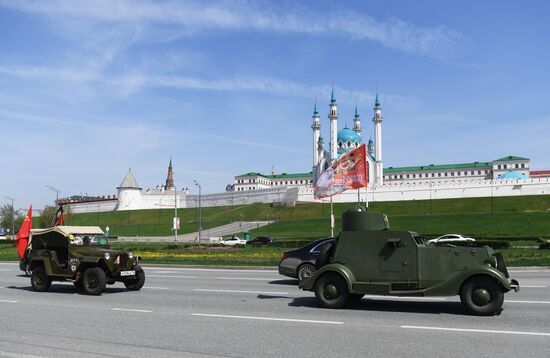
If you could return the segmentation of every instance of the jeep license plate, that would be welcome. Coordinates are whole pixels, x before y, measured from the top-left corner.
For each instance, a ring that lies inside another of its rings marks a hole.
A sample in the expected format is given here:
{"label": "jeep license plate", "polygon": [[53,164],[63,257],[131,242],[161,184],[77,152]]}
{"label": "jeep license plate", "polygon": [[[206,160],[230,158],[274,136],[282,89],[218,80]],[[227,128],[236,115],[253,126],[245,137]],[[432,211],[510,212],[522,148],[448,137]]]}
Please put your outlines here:
{"label": "jeep license plate", "polygon": [[120,276],[134,276],[135,274],[135,270],[130,270],[132,271],[122,271],[120,272]]}

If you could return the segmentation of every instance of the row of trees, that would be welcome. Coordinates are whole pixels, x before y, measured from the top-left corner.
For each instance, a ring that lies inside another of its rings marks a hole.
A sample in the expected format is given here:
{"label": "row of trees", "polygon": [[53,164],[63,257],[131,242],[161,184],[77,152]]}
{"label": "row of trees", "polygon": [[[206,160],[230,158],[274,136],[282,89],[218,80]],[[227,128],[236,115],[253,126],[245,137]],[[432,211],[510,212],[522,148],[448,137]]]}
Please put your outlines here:
{"label": "row of trees", "polygon": [[[5,229],[5,230],[9,229],[11,233],[12,224],[12,220],[14,220],[15,235],[18,232],[25,217],[26,213],[19,210],[14,210],[11,204],[6,204],[0,207],[0,227]],[[52,206],[45,206],[40,212],[40,216],[33,216],[33,228],[45,228],[50,227],[53,218],[56,211],[56,207]]]}

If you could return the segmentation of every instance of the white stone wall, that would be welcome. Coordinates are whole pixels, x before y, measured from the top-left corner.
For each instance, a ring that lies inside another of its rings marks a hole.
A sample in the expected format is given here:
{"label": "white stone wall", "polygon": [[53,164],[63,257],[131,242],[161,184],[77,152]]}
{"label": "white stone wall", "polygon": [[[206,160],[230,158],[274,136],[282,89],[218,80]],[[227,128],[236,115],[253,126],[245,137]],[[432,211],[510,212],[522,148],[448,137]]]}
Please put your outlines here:
{"label": "white stone wall", "polygon": [[117,200],[106,200],[104,201],[86,202],[66,204],[63,205],[65,211],[72,213],[88,213],[101,212],[114,211],[117,204]]}

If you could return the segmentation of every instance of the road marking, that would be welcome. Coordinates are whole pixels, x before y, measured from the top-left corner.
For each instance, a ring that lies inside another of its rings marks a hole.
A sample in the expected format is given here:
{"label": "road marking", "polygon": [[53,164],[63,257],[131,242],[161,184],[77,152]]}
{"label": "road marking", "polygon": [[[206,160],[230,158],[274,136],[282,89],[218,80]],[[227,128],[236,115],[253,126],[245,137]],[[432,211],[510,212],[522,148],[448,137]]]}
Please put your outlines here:
{"label": "road marking", "polygon": [[537,304],[550,304],[550,301],[535,301],[517,300],[505,300],[506,303],[520,303]]}
{"label": "road marking", "polygon": [[341,325],[345,322],[331,321],[307,320],[296,319],[284,318],[260,317],[248,316],[223,315],[213,314],[209,314],[193,313],[192,316],[212,317],[217,318],[245,319],[246,320],[259,320],[274,321],[293,322],[304,323],[327,324]]}
{"label": "road marking", "polygon": [[412,297],[414,296],[409,297],[401,296],[383,296],[371,295],[367,295],[363,298],[369,299],[380,300],[405,300],[436,301],[446,301],[447,299],[448,298],[440,297]]}
{"label": "road marking", "polygon": [[6,269],[0,268],[0,271],[12,271],[12,269]]}
{"label": "road marking", "polygon": [[0,357],[19,358],[45,358],[44,356],[40,356],[24,354],[16,353],[12,352],[0,351]]}
{"label": "road marking", "polygon": [[[194,271],[217,272],[254,272],[258,273],[259,272],[273,274],[273,273],[277,273],[277,269],[256,270],[250,269],[252,270],[244,269],[218,269],[196,268],[171,268],[168,270],[175,271]],[[143,266],[148,270],[158,270],[165,271],[168,269],[161,267],[153,267]]]}
{"label": "road marking", "polygon": [[542,286],[530,285],[532,286],[525,285],[521,285],[522,290],[524,288],[546,288],[549,286]]}
{"label": "road marking", "polygon": [[148,274],[147,277],[151,277],[168,278],[181,278],[190,279],[194,279],[198,278],[197,276],[193,276],[171,275],[173,276],[167,275],[154,275]]}
{"label": "road marking", "polygon": [[142,288],[148,289],[163,290],[169,290],[169,288],[165,287],[156,287],[150,286],[146,286]]}
{"label": "road marking", "polygon": [[489,330],[475,329],[448,328],[442,327],[437,327],[415,326],[401,326],[402,329],[408,329],[431,330],[447,331],[462,332],[486,333],[497,334],[521,335],[547,336],[550,336],[550,333],[534,332],[510,331]]}
{"label": "road marking", "polygon": [[205,292],[211,292],[232,293],[250,293],[257,294],[278,295],[287,295],[290,293],[286,292],[275,292],[257,291],[237,290],[229,290],[209,289],[194,289],[194,291]]}
{"label": "road marking", "polygon": [[0,302],[5,303],[18,303],[18,301],[12,300],[0,300]]}
{"label": "road marking", "polygon": [[220,280],[244,280],[263,281],[269,281],[272,279],[268,278],[253,278],[235,277],[218,277],[215,279]]}
{"label": "road marking", "polygon": [[114,311],[121,311],[134,312],[147,313],[151,313],[154,311],[150,310],[134,309],[133,309],[113,308],[111,309]]}

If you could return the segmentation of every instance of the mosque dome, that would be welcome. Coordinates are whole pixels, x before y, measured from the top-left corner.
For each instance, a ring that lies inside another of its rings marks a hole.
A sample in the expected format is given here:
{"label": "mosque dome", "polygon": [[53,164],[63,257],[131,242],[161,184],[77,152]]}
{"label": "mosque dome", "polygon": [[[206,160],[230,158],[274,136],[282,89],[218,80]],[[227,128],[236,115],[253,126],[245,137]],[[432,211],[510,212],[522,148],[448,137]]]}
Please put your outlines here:
{"label": "mosque dome", "polygon": [[338,153],[341,154],[348,152],[348,151],[358,147],[362,144],[363,141],[360,135],[354,131],[348,128],[345,128],[338,131],[337,134]]}

